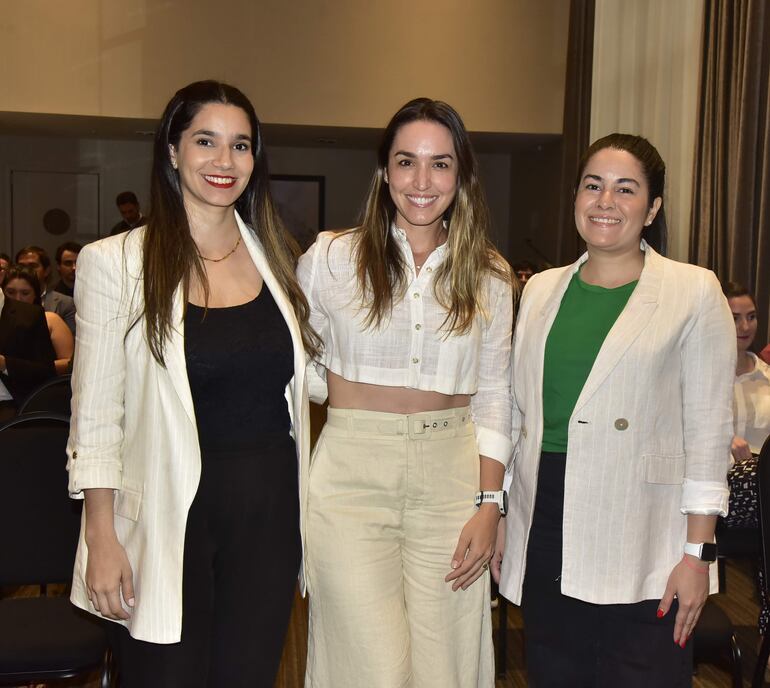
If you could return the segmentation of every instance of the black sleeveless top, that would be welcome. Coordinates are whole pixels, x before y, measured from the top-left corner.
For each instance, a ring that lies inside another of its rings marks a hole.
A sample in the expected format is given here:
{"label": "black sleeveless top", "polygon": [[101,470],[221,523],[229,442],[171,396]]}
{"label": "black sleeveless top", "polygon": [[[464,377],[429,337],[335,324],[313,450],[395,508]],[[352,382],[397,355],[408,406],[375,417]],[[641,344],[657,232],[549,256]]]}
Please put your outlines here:
{"label": "black sleeveless top", "polygon": [[293,345],[287,325],[268,288],[265,284],[255,300],[238,306],[206,309],[188,303],[185,319],[185,351],[188,376],[194,405],[201,453],[220,456],[253,454],[268,445],[288,437],[291,422],[284,390],[293,375]]}

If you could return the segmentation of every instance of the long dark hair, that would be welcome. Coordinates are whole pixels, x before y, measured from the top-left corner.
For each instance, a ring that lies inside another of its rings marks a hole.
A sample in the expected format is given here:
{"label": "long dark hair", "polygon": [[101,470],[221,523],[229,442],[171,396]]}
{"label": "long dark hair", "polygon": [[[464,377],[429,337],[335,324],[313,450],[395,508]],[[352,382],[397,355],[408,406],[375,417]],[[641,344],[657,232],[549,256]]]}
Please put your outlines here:
{"label": "long dark hair", "polygon": [[643,228],[642,237],[656,251],[665,256],[667,248],[667,225],[664,208],[665,164],[657,150],[648,140],[640,136],[620,133],[613,133],[597,140],[589,146],[580,159],[574,189],[576,194],[580,186],[587,164],[593,155],[606,148],[626,151],[635,157],[640,164],[649,190],[648,207],[651,208],[655,199],[660,198],[661,204],[655,217],[650,225]]}
{"label": "long dark hair", "polygon": [[235,207],[243,220],[255,233],[261,242],[268,261],[279,283],[291,301],[300,324],[305,348],[312,353],[317,352],[317,337],[308,324],[309,307],[295,277],[295,267],[299,249],[278,218],[269,190],[269,174],[259,121],[251,103],[241,91],[225,83],[209,80],[192,83],[176,92],[166,107],[155,136],[150,189],[151,209],[143,244],[144,314],[147,339],[153,357],[164,366],[164,348],[173,326],[172,318],[174,293],[181,283],[187,297],[192,277],[202,285],[206,304],[210,293],[204,265],[191,234],[178,174],[171,164],[169,146],[178,149],[181,136],[204,105],[214,103],[233,105],[244,111],[250,121],[252,138],[253,172]]}
{"label": "long dark hair", "polygon": [[467,333],[477,311],[485,307],[480,300],[483,280],[489,272],[508,282],[512,282],[509,266],[489,240],[489,214],[478,174],[478,166],[467,131],[459,114],[447,103],[426,98],[417,98],[403,105],[392,118],[384,131],[378,150],[377,165],[370,185],[361,226],[354,231],[358,280],[363,302],[368,309],[367,326],[379,326],[391,310],[394,302],[402,297],[407,286],[406,266],[390,228],[397,212],[385,179],[391,149],[397,133],[401,127],[415,121],[430,121],[444,126],[451,134],[458,164],[457,190],[454,200],[444,214],[448,229],[448,251],[435,277],[434,288],[437,299],[448,311],[445,323],[448,332]]}

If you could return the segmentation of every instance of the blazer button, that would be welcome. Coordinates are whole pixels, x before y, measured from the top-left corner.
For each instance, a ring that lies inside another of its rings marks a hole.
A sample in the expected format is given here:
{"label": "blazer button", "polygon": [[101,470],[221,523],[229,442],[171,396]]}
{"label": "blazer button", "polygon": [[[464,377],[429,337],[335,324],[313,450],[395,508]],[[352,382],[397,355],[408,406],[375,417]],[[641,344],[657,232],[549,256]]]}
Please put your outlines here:
{"label": "blazer button", "polygon": [[73,451],[72,454],[72,459],[74,460],[78,458],[78,454],[77,451]]}
{"label": "blazer button", "polygon": [[522,426],[521,430],[521,434],[526,440],[527,436],[527,431],[526,427]]}
{"label": "blazer button", "polygon": [[615,429],[620,431],[624,431],[628,428],[629,424],[627,419],[623,418],[619,418],[615,420],[614,425]]}

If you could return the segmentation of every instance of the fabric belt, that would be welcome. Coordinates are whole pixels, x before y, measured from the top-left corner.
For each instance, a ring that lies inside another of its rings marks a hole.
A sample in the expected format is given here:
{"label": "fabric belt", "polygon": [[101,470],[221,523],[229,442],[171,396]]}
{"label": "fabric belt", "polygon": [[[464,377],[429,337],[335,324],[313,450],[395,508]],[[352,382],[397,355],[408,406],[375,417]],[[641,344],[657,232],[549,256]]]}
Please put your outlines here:
{"label": "fabric belt", "polygon": [[328,408],[326,423],[332,427],[358,432],[396,436],[407,436],[411,439],[426,439],[434,434],[456,430],[472,422],[470,408],[466,407],[413,414],[401,414],[356,410]]}

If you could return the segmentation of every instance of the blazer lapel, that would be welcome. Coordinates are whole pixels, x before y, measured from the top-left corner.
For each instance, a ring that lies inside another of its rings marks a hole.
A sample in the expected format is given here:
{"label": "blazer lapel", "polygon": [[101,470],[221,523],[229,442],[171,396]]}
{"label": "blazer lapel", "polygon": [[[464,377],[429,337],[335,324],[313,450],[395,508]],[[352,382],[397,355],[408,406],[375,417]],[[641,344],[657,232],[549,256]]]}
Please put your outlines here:
{"label": "blazer lapel", "polygon": [[174,293],[173,316],[175,324],[167,343],[165,355],[166,367],[171,382],[182,404],[187,415],[193,424],[195,424],[195,414],[193,401],[188,378],[184,348],[184,323],[183,314],[184,308],[183,299],[184,295],[181,284]]}
{"label": "blazer lapel", "polygon": [[658,297],[662,281],[662,273],[663,265],[657,253],[645,244],[645,264],[638,283],[627,304],[615,322],[602,345],[573,411],[573,415],[588,401],[615,367],[631,345],[647,326],[658,306]]}

